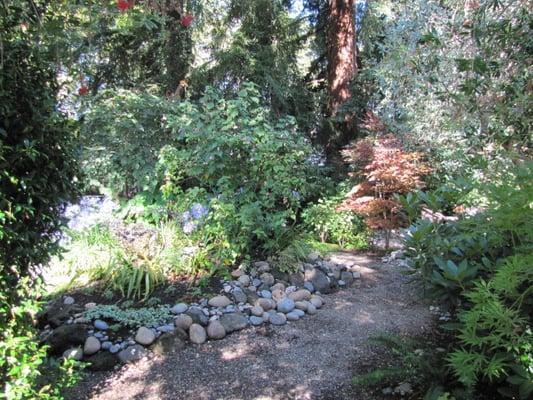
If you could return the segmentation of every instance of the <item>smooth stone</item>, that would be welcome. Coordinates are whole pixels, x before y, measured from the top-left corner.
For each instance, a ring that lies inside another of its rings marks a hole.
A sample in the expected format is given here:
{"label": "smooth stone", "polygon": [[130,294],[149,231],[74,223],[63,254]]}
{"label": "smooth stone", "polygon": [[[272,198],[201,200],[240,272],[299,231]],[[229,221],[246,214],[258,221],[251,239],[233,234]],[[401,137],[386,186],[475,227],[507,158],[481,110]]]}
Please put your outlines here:
{"label": "smooth stone", "polygon": [[222,308],[227,306],[232,303],[231,302],[229,298],[223,295],[219,295],[214,297],[209,300],[208,304],[213,307],[214,307]]}
{"label": "smooth stone", "polygon": [[87,337],[87,332],[89,325],[75,324],[70,325],[62,325],[51,331],[51,332],[44,342],[50,346],[50,353],[55,354],[60,354],[66,350],[75,346],[83,346]]}
{"label": "smooth stone", "polygon": [[317,252],[312,252],[307,256],[307,260],[312,263],[313,263],[319,260],[320,256],[321,255]]}
{"label": "smooth stone", "polygon": [[196,323],[194,323],[190,326],[189,331],[189,337],[192,343],[197,344],[202,344],[206,342],[207,336],[206,329],[205,331],[204,327]]}
{"label": "smooth stone", "polygon": [[181,314],[186,312],[188,308],[188,305],[184,303],[178,303],[172,307],[170,311],[174,314]]}
{"label": "smooth stone", "polygon": [[207,328],[207,334],[210,339],[221,339],[225,337],[226,335],[226,331],[224,327],[220,321],[216,320],[210,322]]}
{"label": "smooth stone", "polygon": [[186,345],[186,341],[188,337],[187,333],[183,330],[179,328],[172,332],[163,333],[154,344],[151,349],[155,354],[162,355],[169,353],[173,351],[183,349]]}
{"label": "smooth stone", "polygon": [[68,349],[63,352],[63,357],[69,359],[73,359],[78,361],[82,360],[83,356],[83,350],[80,348],[70,348],[72,349]]}
{"label": "smooth stone", "polygon": [[288,294],[288,297],[296,302],[300,301],[309,300],[311,297],[311,292],[306,289],[300,289]]}
{"label": "smooth stone", "polygon": [[166,333],[174,331],[175,327],[175,325],[162,325],[164,326],[159,326],[157,329],[157,331],[162,333]]}
{"label": "smooth stone", "polygon": [[315,290],[315,289],[312,283],[310,282],[304,282],[303,287],[309,291],[309,292],[313,293]]}
{"label": "smooth stone", "polygon": [[283,283],[279,282],[275,284],[270,288],[271,291],[276,290],[286,291],[285,290],[285,285]]}
{"label": "smooth stone", "polygon": [[353,273],[348,271],[342,271],[340,279],[343,280],[348,285],[350,285],[353,281],[354,280]]}
{"label": "smooth stone", "polygon": [[89,336],[85,341],[84,345],[83,352],[86,355],[91,355],[96,353],[100,350],[101,346],[100,342],[97,338],[93,336]]}
{"label": "smooth stone", "polygon": [[292,311],[286,314],[286,316],[287,320],[292,321],[296,321],[300,319],[300,318],[299,314],[295,313],[295,311]]}
{"label": "smooth stone", "polygon": [[123,363],[131,363],[135,362],[139,360],[148,354],[148,352],[142,345],[136,344],[125,349],[119,352],[118,355],[119,360]]}
{"label": "smooth stone", "polygon": [[310,300],[311,304],[317,308],[317,309],[322,307],[323,303],[322,299],[320,297],[316,296],[312,296],[312,298]]}
{"label": "smooth stone", "polygon": [[295,301],[289,298],[285,298],[280,301],[279,301],[277,305],[277,309],[278,311],[284,313],[288,313],[295,309]]}
{"label": "smooth stone", "polygon": [[272,298],[272,293],[270,291],[266,290],[262,290],[260,293],[260,294],[263,298],[270,299]]}
{"label": "smooth stone", "polygon": [[253,307],[252,306],[251,311],[252,315],[259,317],[261,317],[263,314],[265,310],[259,305],[257,305]]}
{"label": "smooth stone", "polygon": [[296,309],[291,312],[292,313],[293,313],[297,315],[301,318],[301,317],[305,316],[305,312],[304,311],[299,309]]}
{"label": "smooth stone", "polygon": [[104,341],[103,343],[102,341],[101,348],[104,350],[109,350],[112,345],[112,342],[108,341]]}
{"label": "smooth stone", "polygon": [[278,302],[285,297],[285,292],[280,290],[274,290],[272,293],[272,299],[277,302]]}
{"label": "smooth stone", "polygon": [[238,282],[244,287],[246,287],[250,285],[251,281],[250,277],[247,275],[243,275],[238,278]]}
{"label": "smooth stone", "polygon": [[240,288],[235,288],[232,294],[235,302],[238,303],[246,303],[247,299],[247,297],[243,290]]}
{"label": "smooth stone", "polygon": [[356,271],[357,272],[352,272],[353,278],[356,279],[360,279],[361,277],[361,273]]}
{"label": "smooth stone", "polygon": [[260,279],[256,278],[254,278],[252,282],[252,285],[255,287],[257,287],[261,285],[262,283]]}
{"label": "smooth stone", "polygon": [[219,320],[225,329],[226,333],[230,333],[235,331],[240,330],[248,326],[248,320],[247,316],[241,313],[231,313],[227,314],[224,314]]}
{"label": "smooth stone", "polygon": [[109,371],[113,369],[117,365],[119,361],[116,355],[112,354],[108,352],[100,352],[86,359],[89,364],[88,369],[92,371]]}
{"label": "smooth stone", "polygon": [[274,325],[284,325],[287,321],[285,314],[281,313],[275,313],[269,315],[269,322]]}
{"label": "smooth stone", "polygon": [[240,277],[244,274],[244,272],[241,268],[234,270],[231,272],[231,276],[236,279]]}
{"label": "smooth stone", "polygon": [[275,304],[271,299],[265,298],[260,298],[256,301],[256,305],[261,307],[264,311],[268,311],[274,308],[275,308]]}
{"label": "smooth stone", "polygon": [[88,310],[96,306],[96,303],[92,302],[88,302],[90,303],[86,303],[84,306],[85,309]]}
{"label": "smooth stone", "polygon": [[75,299],[73,297],[69,296],[65,296],[63,300],[63,304],[67,305],[71,305],[75,303]]}
{"label": "smooth stone", "polygon": [[105,330],[109,329],[109,325],[104,321],[98,319],[94,321],[94,327],[97,329],[101,330]]}
{"label": "smooth stone", "polygon": [[179,314],[174,320],[174,325],[178,328],[185,330],[188,330],[191,325],[192,325],[193,321],[193,320],[189,315],[185,314]]}
{"label": "smooth stone", "polygon": [[304,278],[304,274],[300,272],[296,272],[289,275],[289,282],[293,285],[298,287],[303,286],[305,277]]}
{"label": "smooth stone", "polygon": [[236,306],[232,304],[232,305],[227,306],[223,311],[225,313],[232,313],[236,312]]}
{"label": "smooth stone", "polygon": [[311,303],[309,303],[306,312],[310,315],[315,315],[317,312],[317,310],[315,306]]}
{"label": "smooth stone", "polygon": [[253,326],[257,326],[262,324],[264,321],[264,319],[262,317],[253,315],[253,316],[250,317],[250,322]]}
{"label": "smooth stone", "polygon": [[209,316],[204,313],[203,309],[202,309],[198,307],[189,307],[188,311],[187,309],[186,315],[189,315],[192,319],[194,323],[199,324],[203,326],[206,326],[209,320]]}
{"label": "smooth stone", "polygon": [[299,301],[295,302],[295,308],[299,310],[306,311],[308,307],[308,302],[304,301]]}
{"label": "smooth stone", "polygon": [[305,280],[310,281],[313,285],[316,291],[323,293],[329,293],[331,290],[330,285],[330,281],[326,275],[321,271],[315,268],[314,269],[305,271]]}
{"label": "smooth stone", "polygon": [[266,272],[260,275],[260,277],[261,281],[266,285],[270,286],[274,284],[275,283],[275,279],[273,275],[267,272]]}
{"label": "smooth stone", "polygon": [[271,269],[269,263],[265,261],[257,261],[259,262],[255,262],[253,265],[257,270],[260,273],[268,272]]}
{"label": "smooth stone", "polygon": [[339,280],[338,283],[339,286],[346,286],[346,282],[342,280]]}
{"label": "smooth stone", "polygon": [[137,331],[137,332],[135,336],[135,341],[140,344],[147,346],[153,343],[156,338],[155,334],[152,330],[145,327],[140,327]]}
{"label": "smooth stone", "polygon": [[117,353],[121,350],[121,346],[117,344],[115,344],[111,346],[110,345],[109,352],[113,354]]}

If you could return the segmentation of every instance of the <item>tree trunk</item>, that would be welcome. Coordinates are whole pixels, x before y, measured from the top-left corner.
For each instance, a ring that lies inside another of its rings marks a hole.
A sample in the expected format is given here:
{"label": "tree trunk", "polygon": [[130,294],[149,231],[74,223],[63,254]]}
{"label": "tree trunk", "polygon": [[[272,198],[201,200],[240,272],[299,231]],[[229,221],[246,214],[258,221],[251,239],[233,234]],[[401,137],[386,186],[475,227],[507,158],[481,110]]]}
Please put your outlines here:
{"label": "tree trunk", "polygon": [[357,56],[356,39],[355,14],[355,0],[329,0],[329,9],[327,33],[328,77],[328,115],[335,116],[340,107],[352,96],[349,86],[350,82],[357,73],[356,54]]}

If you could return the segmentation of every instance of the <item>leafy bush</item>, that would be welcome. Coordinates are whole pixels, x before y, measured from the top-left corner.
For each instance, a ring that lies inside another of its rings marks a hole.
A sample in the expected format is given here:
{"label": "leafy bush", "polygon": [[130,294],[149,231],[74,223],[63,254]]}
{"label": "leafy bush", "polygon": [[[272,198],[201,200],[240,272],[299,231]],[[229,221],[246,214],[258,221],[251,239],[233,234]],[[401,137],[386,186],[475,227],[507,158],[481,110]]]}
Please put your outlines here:
{"label": "leafy bush", "polygon": [[102,319],[114,321],[116,323],[121,326],[133,328],[138,328],[142,326],[149,327],[156,327],[172,319],[172,314],[168,306],[149,307],[137,308],[122,308],[116,305],[98,305],[84,312],[84,317],[90,319]]}
{"label": "leafy bush", "polygon": [[156,191],[161,183],[157,176],[156,166],[160,149],[165,145],[173,143],[174,137],[166,127],[166,115],[175,112],[176,102],[150,93],[123,89],[112,90],[102,90],[91,102],[83,116],[82,135],[84,142],[83,165],[87,178],[95,180],[112,189],[114,193],[129,197],[137,193],[145,191],[152,193]]}
{"label": "leafy bush", "polygon": [[337,211],[340,201],[338,198],[327,198],[323,199],[319,199],[317,203],[309,205],[302,213],[303,222],[317,237],[322,242],[333,242],[344,248],[350,248],[361,249],[367,246],[366,231],[361,218],[355,213],[351,211]]}
{"label": "leafy bush", "polygon": [[209,89],[197,104],[190,102],[182,102],[176,115],[169,117],[168,126],[172,129],[175,141],[182,141],[186,144],[181,147],[166,146],[161,153],[161,164],[165,171],[166,182],[163,189],[170,204],[179,204],[181,196],[190,188],[204,191],[210,199],[207,222],[203,231],[206,243],[219,253],[216,257],[218,263],[231,263],[238,255],[267,252],[283,248],[293,234],[292,228],[305,201],[315,194],[320,187],[320,171],[312,162],[313,149],[302,134],[296,131],[293,118],[282,118],[273,123],[266,108],[262,107],[259,93],[253,84],[246,84],[236,97],[228,100],[223,98],[213,89]]}
{"label": "leafy bush", "polygon": [[[482,280],[476,282],[473,288],[463,295],[470,306],[459,313],[460,328],[457,335],[458,343],[457,348],[447,356],[447,360],[458,380],[472,391],[476,384],[484,380],[497,382],[502,392],[512,398],[518,394],[520,399],[527,399],[533,392],[533,336],[531,325],[531,319],[533,280],[533,255],[528,255],[516,255],[505,259],[497,266],[494,274],[488,281]],[[507,387],[506,382],[514,388]]]}

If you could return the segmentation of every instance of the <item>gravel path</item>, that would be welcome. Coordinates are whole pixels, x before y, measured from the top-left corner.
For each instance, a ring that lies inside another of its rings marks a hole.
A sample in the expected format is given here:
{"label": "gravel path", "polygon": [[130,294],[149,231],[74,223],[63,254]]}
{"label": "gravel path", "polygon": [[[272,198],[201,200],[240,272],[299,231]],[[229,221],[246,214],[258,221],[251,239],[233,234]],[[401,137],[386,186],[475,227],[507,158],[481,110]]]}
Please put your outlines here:
{"label": "gravel path", "polygon": [[358,264],[363,278],[351,287],[326,296],[326,305],[314,316],[280,327],[264,326],[235,333],[220,341],[212,341],[200,346],[189,346],[181,351],[126,366],[115,372],[90,374],[68,395],[71,400],[151,399],[190,399],[194,400],[235,399],[277,400],[282,399],[359,399],[364,400],[370,398],[350,385],[351,378],[371,362],[374,355],[366,340],[374,334],[385,332],[409,335],[424,335],[432,329],[433,321],[426,304],[417,298],[419,291],[412,285],[407,283],[398,266],[384,263],[366,256],[338,253],[332,256],[333,261],[349,265]]}

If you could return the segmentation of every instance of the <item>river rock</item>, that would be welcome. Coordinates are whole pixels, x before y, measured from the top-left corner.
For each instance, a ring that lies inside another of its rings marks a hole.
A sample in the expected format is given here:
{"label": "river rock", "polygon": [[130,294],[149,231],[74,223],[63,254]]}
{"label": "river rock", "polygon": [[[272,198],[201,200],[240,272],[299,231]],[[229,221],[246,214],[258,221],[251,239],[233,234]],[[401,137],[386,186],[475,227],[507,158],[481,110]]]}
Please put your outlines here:
{"label": "river rock", "polygon": [[343,271],[342,273],[341,271],[341,277],[340,275],[341,280],[345,282],[348,285],[352,284],[354,280],[354,278],[352,272],[347,271]]}
{"label": "river rock", "polygon": [[208,304],[213,307],[221,308],[225,307],[230,304],[231,304],[231,302],[229,298],[223,295],[219,295],[214,297],[210,299]]}
{"label": "river rock", "polygon": [[94,321],[94,327],[97,329],[101,330],[105,330],[109,329],[109,324],[104,321],[98,319]]}
{"label": "river rock", "polygon": [[265,310],[259,305],[257,305],[251,308],[251,314],[255,316],[260,317],[262,316]]}
{"label": "river rock", "polygon": [[307,307],[307,308],[306,312],[310,315],[315,315],[317,312],[317,310],[315,306],[311,303],[309,303]]}
{"label": "river rock", "polygon": [[272,313],[274,314],[269,314],[269,318],[268,319],[271,324],[276,325],[284,325],[287,321],[285,314],[281,313]]}
{"label": "river rock", "polygon": [[71,305],[75,303],[75,299],[73,297],[69,296],[65,296],[63,299],[63,304],[67,305]]}
{"label": "river rock", "polygon": [[317,308],[318,309],[322,307],[323,303],[323,301],[321,297],[314,295],[313,295],[310,300],[311,304]]}
{"label": "river rock", "polygon": [[61,354],[65,350],[75,345],[84,345],[86,339],[89,326],[82,324],[71,324],[69,325],[62,325],[54,329],[45,340],[45,343],[50,346],[50,352],[53,354]]}
{"label": "river rock", "polygon": [[206,341],[207,337],[207,335],[206,331],[203,326],[200,325],[196,323],[194,323],[190,326],[189,331],[189,337],[192,343],[198,344],[202,344]]}
{"label": "river rock", "polygon": [[207,328],[207,334],[210,339],[221,339],[225,337],[226,335],[226,331],[223,325],[218,320],[214,320],[209,323],[209,324]]}
{"label": "river rock", "polygon": [[285,292],[278,289],[277,289],[272,292],[272,299],[277,302],[278,302],[285,297]]}
{"label": "river rock", "polygon": [[260,306],[264,311],[268,311],[274,308],[275,308],[275,302],[270,299],[264,298],[260,298],[256,301],[255,305]]}
{"label": "river rock", "polygon": [[174,324],[176,327],[181,329],[185,331],[188,330],[191,325],[192,325],[193,321],[192,317],[186,314],[179,314],[174,320]]}
{"label": "river rock", "polygon": [[314,293],[315,291],[315,289],[312,283],[310,282],[304,282],[303,287],[309,291],[310,293]]}
{"label": "river rock", "polygon": [[219,320],[225,329],[226,333],[230,333],[245,328],[248,324],[248,319],[245,314],[239,313],[229,313],[221,316]]}
{"label": "river rock", "polygon": [[235,288],[232,294],[233,297],[235,302],[238,303],[246,303],[247,301],[247,297],[243,290],[240,288]]}
{"label": "river rock", "polygon": [[194,324],[195,323],[206,327],[209,321],[209,317],[205,314],[201,308],[194,306],[193,307],[189,307],[189,308],[185,314],[190,316],[192,319]]}
{"label": "river rock", "polygon": [[186,340],[188,339],[188,335],[184,330],[177,328],[173,332],[163,333],[152,346],[151,349],[155,354],[159,355],[163,355],[174,351],[183,349],[186,345]]}
{"label": "river rock", "polygon": [[138,344],[126,348],[118,353],[118,357],[121,362],[126,364],[129,363],[133,363],[139,360],[148,354],[148,351],[142,346]]}
{"label": "river rock", "polygon": [[275,279],[273,275],[267,272],[266,272],[260,275],[260,277],[261,281],[266,285],[270,286],[274,284],[275,283]]}
{"label": "river rock", "polygon": [[275,290],[279,290],[283,292],[285,291],[285,286],[283,283],[279,282],[276,282],[270,289],[271,291]]}
{"label": "river rock", "polygon": [[322,293],[330,293],[331,289],[330,288],[330,281],[328,277],[323,272],[315,268],[311,270],[306,270],[305,275],[305,280],[310,281],[313,285],[314,289]]}
{"label": "river rock", "polygon": [[92,371],[109,371],[113,369],[117,365],[119,361],[116,355],[108,352],[100,352],[93,355],[85,360],[89,363],[88,369]]}
{"label": "river rock", "polygon": [[261,325],[264,321],[265,320],[261,317],[257,316],[251,316],[250,318],[250,322],[253,326],[257,326]]}
{"label": "river rock", "polygon": [[271,269],[269,263],[265,261],[258,261],[253,264],[259,273],[269,272]]}
{"label": "river rock", "polygon": [[181,314],[186,312],[188,308],[188,305],[184,303],[178,303],[172,307],[170,311],[174,314]]}
{"label": "river rock", "polygon": [[284,298],[278,302],[277,306],[277,310],[282,313],[288,313],[292,311],[295,307],[295,301],[289,298]]}
{"label": "river rock", "polygon": [[247,275],[243,275],[238,278],[238,280],[239,284],[244,287],[248,287],[251,283],[251,280],[249,276]]}
{"label": "river rock", "polygon": [[296,301],[295,304],[295,308],[303,311],[307,311],[308,306],[308,302],[304,301]]}
{"label": "river rock", "polygon": [[289,275],[289,281],[291,284],[292,285],[299,287],[303,286],[304,282],[304,274],[301,272],[296,272]]}
{"label": "river rock", "polygon": [[63,358],[69,359],[73,359],[78,361],[82,360],[83,356],[83,351],[82,349],[78,347],[79,348],[74,348],[68,349],[63,352]]}
{"label": "river rock", "polygon": [[307,300],[311,299],[311,292],[310,292],[306,289],[299,289],[289,294],[288,297],[296,302]]}
{"label": "river rock", "polygon": [[286,314],[286,316],[287,320],[291,321],[295,321],[299,320],[300,316],[295,312],[297,310],[295,310]]}
{"label": "river rock", "polygon": [[147,346],[153,343],[156,337],[155,333],[152,330],[145,327],[140,327],[137,331],[136,335],[135,336],[135,341],[140,344]]}
{"label": "river rock", "polygon": [[97,338],[93,336],[89,336],[85,341],[84,345],[83,352],[86,355],[91,355],[96,353],[100,350],[101,346],[100,342]]}

